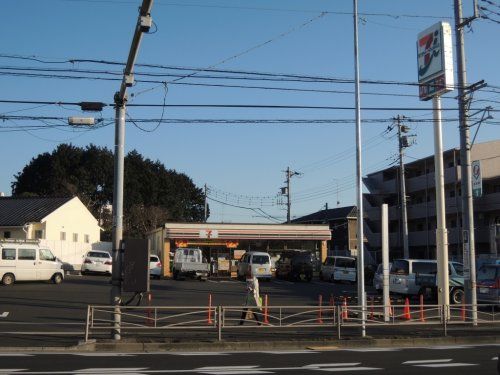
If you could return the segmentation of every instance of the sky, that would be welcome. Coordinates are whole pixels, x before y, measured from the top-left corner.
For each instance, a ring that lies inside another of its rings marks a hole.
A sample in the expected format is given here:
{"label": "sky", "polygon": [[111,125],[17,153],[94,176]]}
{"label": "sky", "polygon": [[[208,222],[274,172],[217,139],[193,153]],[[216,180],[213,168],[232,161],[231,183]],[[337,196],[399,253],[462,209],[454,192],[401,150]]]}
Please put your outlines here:
{"label": "sky", "polygon": [[[210,222],[283,222],[286,218],[286,197],[280,194],[288,168],[297,173],[291,179],[291,215],[293,219],[322,209],[355,204],[355,148],[353,2],[349,0],[253,0],[155,0],[152,9],[154,27],[143,37],[135,70],[136,84],[129,89],[125,143],[125,152],[136,150],[149,159],[161,161],[167,168],[187,174],[199,188],[208,187]],[[113,95],[120,87],[122,66],[103,62],[125,63],[128,55],[141,0],[18,0],[1,3],[5,20],[1,23],[0,73],[0,192],[10,195],[14,176],[37,155],[52,151],[63,142],[82,147],[93,144],[114,149]],[[397,159],[397,138],[393,118],[399,115],[407,118],[415,142],[407,151],[407,161],[433,154],[432,103],[418,101],[418,86],[403,84],[417,82],[416,38],[418,33],[439,21],[454,23],[453,0],[400,1],[396,0],[359,0],[359,67],[361,80],[372,81],[361,85],[362,153],[362,175],[391,166]],[[470,84],[484,79],[489,86],[474,94],[472,109],[500,108],[500,78],[498,73],[500,24],[500,0],[478,0],[488,18],[475,20],[465,34],[467,80]],[[458,147],[459,139],[456,90],[443,95],[443,149]],[[476,143],[499,139],[498,112],[492,112],[493,119],[482,124],[477,134]],[[82,112],[78,106],[59,104],[6,103],[1,101],[52,102],[76,103],[84,101],[96,101],[111,104],[98,113]],[[91,128],[70,127],[66,119],[70,116],[94,116],[102,121]],[[330,107],[334,109],[288,108],[228,108],[227,105]],[[472,0],[464,0],[464,15],[472,15]],[[162,107],[163,103],[170,105],[219,105],[215,107]]]}

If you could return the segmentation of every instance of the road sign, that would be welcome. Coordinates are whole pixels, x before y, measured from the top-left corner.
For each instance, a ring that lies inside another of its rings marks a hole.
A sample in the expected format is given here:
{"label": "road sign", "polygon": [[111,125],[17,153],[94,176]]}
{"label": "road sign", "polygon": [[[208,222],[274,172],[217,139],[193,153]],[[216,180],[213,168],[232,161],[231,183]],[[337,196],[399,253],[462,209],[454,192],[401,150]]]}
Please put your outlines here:
{"label": "road sign", "polygon": [[481,165],[480,160],[475,160],[477,161],[473,161],[471,165],[472,169],[472,186],[473,196],[474,198],[478,198],[482,196],[482,178]]}
{"label": "road sign", "polygon": [[437,95],[453,90],[454,81],[453,70],[452,41],[452,35],[450,23],[440,22],[418,34],[417,47],[419,94],[420,100],[428,100]]}

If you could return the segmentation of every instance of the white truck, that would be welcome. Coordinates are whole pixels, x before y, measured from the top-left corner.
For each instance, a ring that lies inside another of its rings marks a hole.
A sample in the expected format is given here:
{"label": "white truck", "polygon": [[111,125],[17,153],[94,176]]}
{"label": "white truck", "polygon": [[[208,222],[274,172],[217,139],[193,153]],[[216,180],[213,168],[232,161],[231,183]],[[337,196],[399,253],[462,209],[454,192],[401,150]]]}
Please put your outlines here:
{"label": "white truck", "polygon": [[209,265],[204,258],[201,249],[197,248],[178,248],[175,252],[173,266],[173,278],[176,280],[184,276],[198,279],[204,281],[207,279],[209,272]]}

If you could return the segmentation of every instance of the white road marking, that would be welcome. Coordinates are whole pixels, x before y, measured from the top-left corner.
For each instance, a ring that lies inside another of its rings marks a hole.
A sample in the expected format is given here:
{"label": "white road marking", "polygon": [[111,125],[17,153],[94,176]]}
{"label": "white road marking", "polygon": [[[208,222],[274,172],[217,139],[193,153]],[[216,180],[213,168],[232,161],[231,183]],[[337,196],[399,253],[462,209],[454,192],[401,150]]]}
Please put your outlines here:
{"label": "white road marking", "polygon": [[263,351],[258,353],[269,354],[279,355],[284,354],[284,355],[291,354],[304,354],[319,353],[318,351],[310,350],[295,350],[286,351],[288,350],[285,350],[281,351]]}
{"label": "white road marking", "polygon": [[228,355],[231,353],[227,352],[225,353],[223,352],[172,352],[168,353],[162,353],[165,354],[183,356],[221,356]]}
{"label": "white road marking", "polygon": [[333,367],[337,367],[356,366],[362,363],[358,362],[352,362],[350,363],[334,363],[316,364],[312,364],[303,366],[302,368],[307,369],[317,369]]}
{"label": "white road marking", "polygon": [[101,352],[102,353],[96,352],[90,352],[86,353],[84,352],[82,353],[68,353],[68,354],[76,356],[96,357],[121,357],[134,356],[137,354],[129,353],[121,353]]}
{"label": "white road marking", "polygon": [[35,354],[18,353],[0,353],[0,357],[21,357],[28,356],[32,356]]}
{"label": "white road marking", "polygon": [[384,352],[399,351],[402,349],[398,348],[361,348],[357,349],[343,349],[344,351],[359,352]]}
{"label": "white road marking", "polygon": [[367,367],[337,367],[335,368],[326,368],[316,369],[319,371],[338,372],[350,371],[348,372],[356,371],[367,371],[384,370],[383,368]]}
{"label": "white road marking", "polygon": [[125,373],[129,374],[132,372],[136,373],[141,371],[142,370],[146,370],[147,372],[147,368],[85,368],[87,369],[83,369],[72,371],[72,372],[76,374],[118,374]]}
{"label": "white road marking", "polygon": [[460,345],[451,345],[447,346],[431,346],[426,348],[426,349],[435,350],[444,350],[461,349],[466,349],[473,348],[473,346],[469,346],[465,345],[464,346]]}
{"label": "white road marking", "polygon": [[4,313],[0,314],[0,318],[6,318],[9,314],[9,312],[2,312]]}
{"label": "white road marking", "polygon": [[496,361],[494,360],[498,361],[499,359],[499,357],[493,357],[492,360],[493,360]]}
{"label": "white road marking", "polygon": [[1,369],[0,367],[0,374],[9,374],[13,372],[17,372],[26,371],[26,369]]}
{"label": "white road marking", "polygon": [[196,371],[204,374],[215,375],[240,375],[261,374],[266,374],[273,373],[268,371],[264,371],[258,368],[260,366],[213,366],[197,368]]}
{"label": "white road marking", "polygon": [[432,359],[430,360],[413,360],[404,362],[401,364],[411,365],[418,364],[422,364],[441,363],[450,362],[453,360],[451,359]]}
{"label": "white road marking", "polygon": [[413,365],[419,367],[435,368],[454,367],[472,366],[476,366],[479,364],[465,363],[438,363],[434,364],[429,364]]}

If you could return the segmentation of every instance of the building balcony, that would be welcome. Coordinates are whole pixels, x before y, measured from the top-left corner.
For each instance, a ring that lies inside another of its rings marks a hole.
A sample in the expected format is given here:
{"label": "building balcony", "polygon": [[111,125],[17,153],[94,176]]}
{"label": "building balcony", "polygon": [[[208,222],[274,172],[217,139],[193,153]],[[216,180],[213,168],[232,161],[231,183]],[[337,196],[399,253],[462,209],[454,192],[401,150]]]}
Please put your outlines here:
{"label": "building balcony", "polygon": [[[435,172],[430,173],[406,179],[406,186],[407,194],[412,192],[419,191],[427,189],[434,189],[435,183]],[[455,183],[460,181],[461,175],[459,167],[450,167],[444,169],[444,185]]]}

